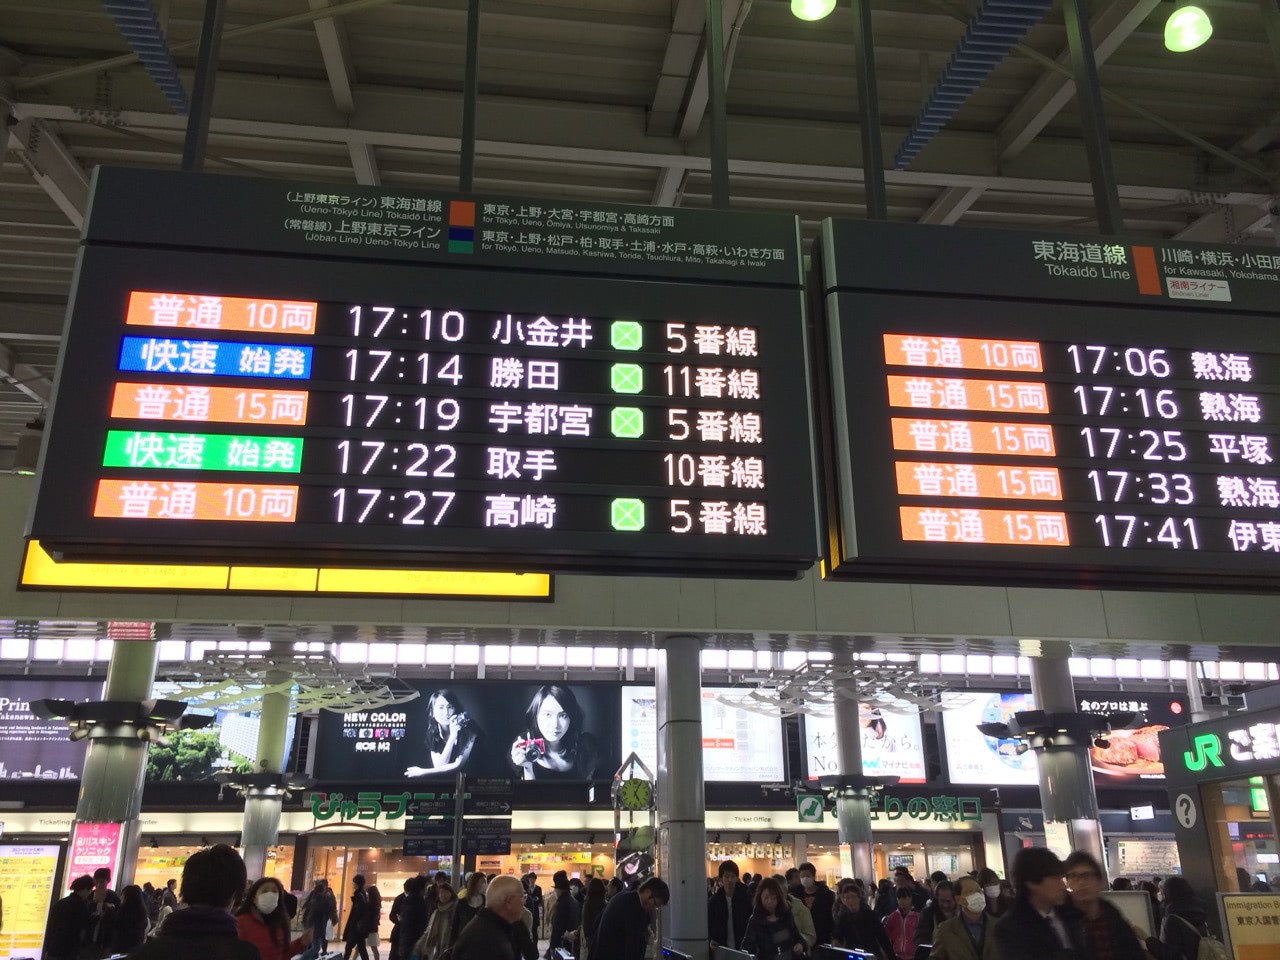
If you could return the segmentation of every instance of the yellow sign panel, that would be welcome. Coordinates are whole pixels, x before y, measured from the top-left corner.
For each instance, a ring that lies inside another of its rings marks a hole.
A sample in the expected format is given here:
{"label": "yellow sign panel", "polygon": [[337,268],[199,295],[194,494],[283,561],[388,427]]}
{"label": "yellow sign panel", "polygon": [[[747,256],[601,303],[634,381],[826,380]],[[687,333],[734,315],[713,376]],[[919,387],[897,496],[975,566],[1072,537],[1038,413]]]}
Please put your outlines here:
{"label": "yellow sign panel", "polygon": [[1226,929],[1235,960],[1273,960],[1280,955],[1280,895],[1266,894],[1242,894],[1220,894]]}
{"label": "yellow sign panel", "polygon": [[27,544],[20,583],[22,587],[74,589],[195,591],[397,595],[401,596],[486,597],[501,599],[550,599],[552,578],[549,574],[528,573],[310,567],[271,567],[186,564],[73,562],[54,560],[36,539]]}

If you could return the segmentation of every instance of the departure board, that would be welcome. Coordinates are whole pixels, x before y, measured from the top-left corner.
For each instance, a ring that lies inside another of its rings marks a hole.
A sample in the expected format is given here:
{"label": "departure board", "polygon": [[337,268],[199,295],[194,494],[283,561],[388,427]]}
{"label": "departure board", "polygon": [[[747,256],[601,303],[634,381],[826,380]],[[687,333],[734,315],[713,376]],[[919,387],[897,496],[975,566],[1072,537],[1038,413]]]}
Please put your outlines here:
{"label": "departure board", "polygon": [[864,224],[829,226],[825,234],[826,336],[830,381],[831,533],[828,566],[837,575],[894,575],[945,581],[1270,589],[1280,580],[1280,448],[1280,257],[1265,248],[1215,248],[1176,244],[1148,247],[1092,238],[1048,239],[1022,234]]}
{"label": "departure board", "polygon": [[403,564],[407,558],[474,567],[792,576],[818,555],[798,226],[791,217],[435,197],[409,191],[343,190],[241,179],[106,170],[99,174],[68,325],[31,534],[69,558],[143,556],[263,561],[291,558]]}

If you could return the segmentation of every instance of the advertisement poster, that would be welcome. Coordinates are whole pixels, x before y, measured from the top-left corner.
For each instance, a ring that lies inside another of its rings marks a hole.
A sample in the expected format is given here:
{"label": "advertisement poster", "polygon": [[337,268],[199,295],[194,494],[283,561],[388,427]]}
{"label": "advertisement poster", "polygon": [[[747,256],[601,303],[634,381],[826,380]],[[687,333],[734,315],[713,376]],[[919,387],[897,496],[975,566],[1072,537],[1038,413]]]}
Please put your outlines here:
{"label": "advertisement poster", "polygon": [[78,702],[101,698],[102,680],[6,678],[0,684],[0,780],[78,780],[82,770],[86,746],[84,742],[73,743],[68,738],[66,720],[43,720],[30,713],[30,701],[41,699],[58,699]]}
{"label": "advertisement poster", "polygon": [[942,728],[950,783],[954,784],[1033,785],[1038,784],[1038,766],[1034,752],[1017,753],[1018,741],[985,736],[976,729],[978,724],[1009,721],[1015,713],[1034,709],[1030,693],[995,693],[972,691],[943,694]]}
{"label": "advertisement poster", "polygon": [[[896,713],[861,704],[859,709],[862,737],[862,767],[864,776],[887,777],[898,776],[901,783],[925,783],[927,774],[920,715],[916,713]],[[822,776],[837,774],[836,729],[834,715],[806,714],[801,715],[801,734],[803,739],[808,779],[815,780]]]}
{"label": "advertisement poster", "polygon": [[0,845],[0,900],[3,904],[3,922],[0,926],[0,960],[40,956],[48,913],[55,887],[59,849],[58,845]]}
{"label": "advertisement poster", "polygon": [[1138,728],[1112,731],[1105,739],[1108,747],[1091,746],[1090,758],[1097,785],[1111,787],[1131,785],[1140,786],[1146,781],[1165,779],[1160,753],[1159,732],[1189,722],[1189,710],[1185,698],[1167,694],[1091,693],[1077,693],[1078,707],[1082,712],[1111,713],[1130,711],[1143,714],[1146,722]]}
{"label": "advertisement poster", "polygon": [[457,682],[424,680],[412,682],[421,695],[411,702],[374,710],[342,712],[321,711],[313,776],[320,780],[383,781],[453,776],[459,772],[487,776],[509,776],[518,779],[590,780],[611,778],[620,765],[619,686],[608,684],[548,684],[484,681]]}
{"label": "advertisement poster", "polygon": [[1230,948],[1235,960],[1273,960],[1280,955],[1280,924],[1275,923],[1275,918],[1280,915],[1280,894],[1244,894],[1219,894]]}
{"label": "advertisement poster", "polygon": [[65,887],[69,889],[71,881],[82,875],[92,876],[97,869],[107,867],[115,878],[122,839],[122,824],[115,822],[96,822],[92,823],[76,823],[73,828],[68,853]]}
{"label": "advertisement poster", "polygon": [[[708,687],[702,690],[702,726],[704,779],[709,782],[734,781],[756,783],[775,783],[786,780],[781,716],[737,708],[716,698],[720,695],[741,695],[741,689]],[[657,728],[655,688],[626,686],[622,693],[622,753],[624,757],[634,751],[655,774],[657,770]]]}
{"label": "advertisement poster", "polygon": [[[178,730],[166,735],[167,746],[153,742],[148,748],[146,781],[194,781],[209,780],[217,773],[224,770],[236,773],[253,772],[256,763],[259,715],[256,711],[234,712],[223,709],[206,709],[197,702],[192,703],[190,713],[212,715],[215,721],[209,726],[200,729]],[[153,686],[153,697],[187,701],[184,689],[178,684],[159,682]],[[295,717],[289,716],[284,761],[287,765],[295,725]]]}

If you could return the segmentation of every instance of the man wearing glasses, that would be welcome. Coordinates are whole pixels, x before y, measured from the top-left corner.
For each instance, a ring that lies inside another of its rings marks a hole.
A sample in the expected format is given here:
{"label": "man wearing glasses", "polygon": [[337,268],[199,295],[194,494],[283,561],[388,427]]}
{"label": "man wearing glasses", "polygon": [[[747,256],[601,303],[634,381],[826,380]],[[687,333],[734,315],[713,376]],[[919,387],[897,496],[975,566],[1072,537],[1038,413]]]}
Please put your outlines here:
{"label": "man wearing glasses", "polygon": [[1090,853],[1076,852],[1069,855],[1064,862],[1064,877],[1070,894],[1071,904],[1083,914],[1088,943],[1095,960],[1144,960],[1146,955],[1135,932],[1116,907],[1100,896],[1107,886],[1100,865]]}

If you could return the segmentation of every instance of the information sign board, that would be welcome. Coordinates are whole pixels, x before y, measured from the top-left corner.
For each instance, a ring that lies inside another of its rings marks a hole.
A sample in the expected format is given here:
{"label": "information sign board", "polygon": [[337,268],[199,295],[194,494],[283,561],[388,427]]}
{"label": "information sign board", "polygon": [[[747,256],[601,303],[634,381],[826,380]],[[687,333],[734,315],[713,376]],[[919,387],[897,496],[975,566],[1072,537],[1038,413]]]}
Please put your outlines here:
{"label": "information sign board", "polygon": [[30,533],[59,557],[95,559],[119,556],[268,562],[335,557],[373,565],[419,560],[454,566],[792,576],[818,555],[801,260],[794,216],[453,198],[409,191],[99,168],[69,316]]}
{"label": "information sign board", "polygon": [[827,221],[820,238],[829,404],[828,570],[833,574],[984,583],[1038,582],[1161,588],[1272,589],[1280,582],[1280,473],[1275,462],[1280,415],[1280,353],[1274,333],[1280,296],[1280,258],[1267,248],[1214,247],[1170,241],[1154,244],[911,225]]}
{"label": "information sign board", "polygon": [[14,960],[21,957],[39,957],[42,950],[47,917],[54,891],[59,851],[58,845],[0,845],[0,900],[3,904],[3,924],[0,928],[0,960]]}
{"label": "information sign board", "polygon": [[123,824],[116,822],[75,822],[71,833],[64,887],[68,889],[75,878],[84,875],[92,876],[98,869],[107,868],[115,877],[123,841]]}

